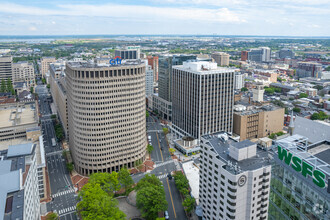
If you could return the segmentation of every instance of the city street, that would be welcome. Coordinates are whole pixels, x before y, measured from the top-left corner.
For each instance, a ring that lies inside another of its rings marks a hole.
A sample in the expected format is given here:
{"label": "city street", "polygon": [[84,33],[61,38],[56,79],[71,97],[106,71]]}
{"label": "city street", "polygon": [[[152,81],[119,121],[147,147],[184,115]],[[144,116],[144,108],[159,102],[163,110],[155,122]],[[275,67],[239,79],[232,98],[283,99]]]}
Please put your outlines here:
{"label": "city street", "polygon": [[77,219],[75,212],[76,212],[77,195],[74,188],[69,174],[66,168],[66,163],[64,158],[62,154],[62,149],[59,143],[56,143],[56,146],[52,147],[52,138],[56,139],[55,134],[54,126],[51,117],[51,112],[49,100],[49,94],[47,88],[41,85],[36,87],[36,91],[39,96],[39,106],[41,117],[41,125],[44,142],[47,164],[49,178],[51,191],[51,195],[53,199],[51,202],[47,203],[47,211],[57,212],[61,219],[69,220],[73,220]]}
{"label": "city street", "polygon": [[[180,194],[175,185],[174,178],[170,180],[168,179],[167,175],[173,171],[177,170],[181,170],[181,165],[176,160],[172,160],[168,148],[165,137],[162,130],[163,127],[160,122],[157,118],[153,116],[149,116],[147,119],[147,135],[151,137],[151,144],[154,149],[151,154],[152,160],[156,163],[156,168],[149,172],[156,175],[160,179],[164,186],[166,199],[168,203],[168,211],[170,219],[174,219],[183,220],[187,219],[182,204],[182,200]],[[133,176],[133,181],[138,182],[145,174],[144,173]]]}

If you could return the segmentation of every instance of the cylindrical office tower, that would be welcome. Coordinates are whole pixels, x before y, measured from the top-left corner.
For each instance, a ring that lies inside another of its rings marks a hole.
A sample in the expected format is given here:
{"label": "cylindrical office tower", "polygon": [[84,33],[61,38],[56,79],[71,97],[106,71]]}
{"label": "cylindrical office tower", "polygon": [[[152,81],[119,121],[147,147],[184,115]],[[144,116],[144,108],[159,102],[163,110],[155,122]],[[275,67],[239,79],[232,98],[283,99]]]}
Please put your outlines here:
{"label": "cylindrical office tower", "polygon": [[144,161],[146,154],[146,144],[145,89],[145,64],[138,61],[109,66],[101,66],[89,63],[71,62],[67,63],[66,70],[69,137],[69,142],[76,170],[83,175],[89,175],[96,172],[107,172],[118,171],[121,167],[126,166],[129,168],[133,167],[137,161]]}

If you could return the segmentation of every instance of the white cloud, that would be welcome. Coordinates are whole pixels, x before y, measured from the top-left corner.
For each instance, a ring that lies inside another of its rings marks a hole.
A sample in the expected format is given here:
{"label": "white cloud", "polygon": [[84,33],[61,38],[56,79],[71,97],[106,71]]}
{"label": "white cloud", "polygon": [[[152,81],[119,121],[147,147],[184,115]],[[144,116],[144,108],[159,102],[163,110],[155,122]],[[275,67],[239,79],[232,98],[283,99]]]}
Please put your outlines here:
{"label": "white cloud", "polygon": [[139,19],[149,20],[150,19],[175,20],[200,21],[230,23],[236,23],[245,22],[244,19],[240,19],[238,15],[226,8],[205,9],[195,8],[158,7],[134,5],[119,5],[115,4],[95,5],[59,5],[59,10],[51,10],[34,7],[28,7],[16,4],[5,3],[0,6],[0,12],[13,13],[38,16],[53,15],[81,16],[104,17]]}
{"label": "white cloud", "polygon": [[37,31],[37,28],[33,26],[32,26],[28,28],[30,31]]}

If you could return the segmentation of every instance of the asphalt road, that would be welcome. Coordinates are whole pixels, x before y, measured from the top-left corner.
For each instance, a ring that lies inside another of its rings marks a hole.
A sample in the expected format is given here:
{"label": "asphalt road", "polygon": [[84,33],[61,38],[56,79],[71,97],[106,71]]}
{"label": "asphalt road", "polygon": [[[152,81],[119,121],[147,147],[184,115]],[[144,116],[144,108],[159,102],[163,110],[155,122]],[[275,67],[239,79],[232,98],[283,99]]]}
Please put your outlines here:
{"label": "asphalt road", "polygon": [[47,204],[47,211],[57,212],[61,220],[77,220],[76,212],[77,196],[74,188],[69,174],[66,168],[66,163],[64,158],[62,155],[62,148],[58,142],[53,148],[52,143],[52,138],[56,139],[55,135],[55,131],[53,122],[50,117],[51,115],[49,96],[48,90],[43,86],[37,86],[36,91],[39,96],[39,107],[41,115],[41,124],[46,156],[47,166],[49,177],[51,193],[53,200]]}
{"label": "asphalt road", "polygon": [[[173,160],[170,155],[165,137],[162,130],[163,126],[159,123],[161,122],[155,117],[151,116],[147,118],[147,135],[151,137],[151,144],[154,149],[151,154],[151,159],[155,162],[156,166],[150,173],[156,175],[160,179],[163,184],[165,192],[166,199],[168,203],[168,211],[170,219],[174,219],[183,220],[187,219],[182,204],[182,200],[180,194],[175,185],[174,178],[170,180],[168,179],[167,175],[173,171],[181,169],[181,165]],[[144,173],[133,176],[133,181],[138,182],[145,174]]]}

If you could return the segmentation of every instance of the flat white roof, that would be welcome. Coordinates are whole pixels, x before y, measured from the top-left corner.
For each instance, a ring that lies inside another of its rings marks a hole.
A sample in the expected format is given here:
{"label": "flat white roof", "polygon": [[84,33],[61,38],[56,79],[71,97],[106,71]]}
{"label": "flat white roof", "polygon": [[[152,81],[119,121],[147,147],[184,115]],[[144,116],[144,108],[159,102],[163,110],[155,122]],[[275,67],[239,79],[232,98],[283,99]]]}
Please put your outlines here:
{"label": "flat white roof", "polygon": [[196,200],[196,204],[199,205],[199,168],[198,168],[195,166],[193,161],[190,161],[183,163],[182,166],[185,174],[189,182],[189,185],[191,189],[191,193],[192,195]]}

